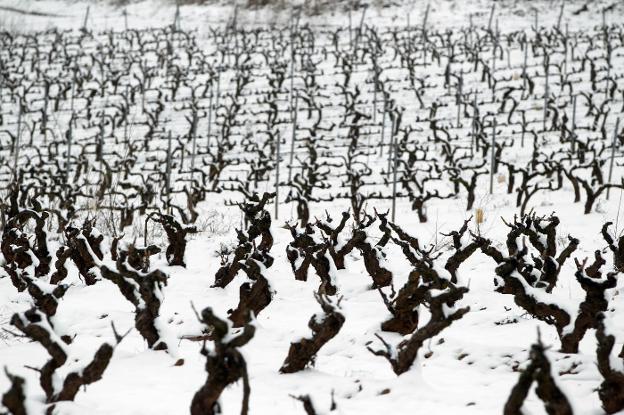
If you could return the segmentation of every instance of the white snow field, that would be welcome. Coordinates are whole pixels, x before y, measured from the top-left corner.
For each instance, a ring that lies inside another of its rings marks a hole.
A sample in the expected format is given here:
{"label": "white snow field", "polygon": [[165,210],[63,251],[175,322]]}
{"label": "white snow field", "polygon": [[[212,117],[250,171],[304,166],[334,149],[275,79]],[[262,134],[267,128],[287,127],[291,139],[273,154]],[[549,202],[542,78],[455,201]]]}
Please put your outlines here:
{"label": "white snow field", "polygon": [[[0,413],[27,414],[432,414],[624,414],[624,306],[623,165],[624,157],[624,5],[615,1],[480,1],[344,2],[302,1],[259,7],[229,2],[181,5],[153,0],[120,5],[98,2],[0,0],[0,368]],[[333,233],[346,212],[344,229]],[[217,319],[201,314],[210,307]]]}

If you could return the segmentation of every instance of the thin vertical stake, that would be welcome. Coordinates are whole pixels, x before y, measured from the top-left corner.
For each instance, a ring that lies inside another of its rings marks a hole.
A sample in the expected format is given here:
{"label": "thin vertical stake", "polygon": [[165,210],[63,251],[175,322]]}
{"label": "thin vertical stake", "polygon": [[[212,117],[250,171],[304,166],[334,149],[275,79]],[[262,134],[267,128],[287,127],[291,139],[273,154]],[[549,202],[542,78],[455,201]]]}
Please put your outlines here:
{"label": "thin vertical stake", "polygon": [[86,12],[85,15],[82,29],[86,32],[87,26],[90,10],[90,6],[87,6]]}
{"label": "thin vertical stake", "polygon": [[496,116],[493,116],[492,134],[491,147],[491,160],[490,177],[489,194],[493,194],[494,171],[495,161],[495,147],[496,133],[497,121]]}
{"label": "thin vertical stake", "polygon": [[22,98],[18,96],[18,118],[17,133],[15,142],[14,153],[14,157],[13,170],[14,176],[16,179],[18,175],[17,173],[17,169],[19,154],[21,134],[22,106]]}
{"label": "thin vertical stake", "polygon": [[291,183],[294,154],[296,135],[297,124],[298,110],[298,99],[299,95],[296,93],[295,100],[295,104],[294,111],[292,117],[293,118],[292,125],[292,133],[291,146],[289,158],[288,177],[287,183]]}
{"label": "thin vertical stake", "polygon": [[[619,117],[616,121],[615,129],[613,135],[613,139],[611,151],[609,171],[608,178],[608,183],[611,184],[613,170],[615,151],[616,147],[619,128],[620,119]],[[608,201],[610,193],[610,188],[607,188],[606,198]]]}
{"label": "thin vertical stake", "polygon": [[172,142],[172,133],[173,132],[169,131],[168,136],[167,158],[166,165],[166,173],[165,182],[166,180],[165,186],[167,194],[167,210],[170,215],[171,211],[171,164]]}
{"label": "thin vertical stake", "polygon": [[281,140],[278,132],[277,136],[276,151],[276,165],[275,188],[275,220],[279,219],[278,218],[279,198],[279,178],[280,156],[280,142]]}
{"label": "thin vertical stake", "polygon": [[396,196],[397,178],[398,158],[398,154],[397,148],[399,143],[395,140],[393,155],[393,175],[392,198],[392,210],[391,214],[392,222],[396,222]]}
{"label": "thin vertical stake", "polygon": [[575,150],[576,135],[575,131],[576,127],[576,119],[577,99],[577,95],[574,95],[573,98],[572,122],[571,129],[571,149],[573,153]]}

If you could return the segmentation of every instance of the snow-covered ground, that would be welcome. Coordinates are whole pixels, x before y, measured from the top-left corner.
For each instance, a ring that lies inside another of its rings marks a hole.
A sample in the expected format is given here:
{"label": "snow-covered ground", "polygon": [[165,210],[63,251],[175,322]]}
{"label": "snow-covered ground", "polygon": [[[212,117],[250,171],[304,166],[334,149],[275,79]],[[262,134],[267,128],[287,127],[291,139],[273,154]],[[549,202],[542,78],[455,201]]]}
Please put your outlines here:
{"label": "snow-covered ground", "polygon": [[[378,291],[373,289],[361,254],[355,249],[335,276],[345,322],[338,334],[320,349],[313,366],[294,374],[278,373],[292,342],[309,335],[308,320],[321,309],[314,297],[320,281],[311,268],[307,281],[296,281],[285,250],[293,238],[284,224],[297,222],[296,204],[285,202],[292,130],[288,97],[290,81],[287,73],[277,111],[287,121],[276,127],[282,138],[280,202],[278,218],[270,202],[273,265],[263,272],[273,292],[272,302],[254,319],[255,335],[242,349],[251,385],[250,414],[288,414],[305,413],[296,396],[310,395],[318,414],[440,413],[445,414],[500,414],[540,332],[557,382],[578,414],[604,414],[597,391],[602,379],[596,365],[595,329],[588,330],[576,354],[560,353],[557,329],[527,314],[510,296],[495,292],[495,261],[478,251],[460,266],[457,285],[470,290],[456,305],[471,308],[465,316],[425,343],[411,369],[398,377],[387,361],[366,349],[383,347],[376,335],[396,346],[405,336],[381,331],[380,324],[391,317]],[[242,271],[227,288],[211,288],[221,263],[217,251],[236,242],[235,228],[243,226],[239,209],[228,202],[242,200],[241,193],[227,190],[211,194],[197,206],[199,232],[189,235],[184,267],[168,265],[164,252],[152,258],[151,267],[169,275],[157,321],[170,350],[152,351],[134,327],[135,309],[109,279],[87,286],[72,263],[65,283],[70,284],[52,320],[57,333],[73,336],[68,363],[58,371],[64,373],[91,357],[103,342],[115,343],[111,321],[119,333],[130,332],[117,346],[102,379],[79,391],[75,400],[56,403],[54,414],[187,414],[194,394],[206,382],[205,357],[200,352],[203,343],[187,339],[202,334],[202,326],[193,310],[211,307],[222,318],[238,304],[240,284],[247,280]],[[571,144],[559,142],[560,130],[541,131],[545,84],[541,54],[530,51],[527,67],[536,84],[534,93],[521,99],[523,50],[505,35],[521,31],[534,40],[535,9],[541,27],[555,27],[560,13],[560,1],[496,1],[492,26],[499,28],[502,55],[493,62],[501,86],[493,92],[463,53],[449,68],[453,75],[461,74],[466,103],[477,93],[482,115],[498,110],[508,85],[519,103],[513,121],[523,112],[534,123],[538,144],[529,132],[521,145],[519,126],[508,122],[509,107],[499,116],[498,140],[511,145],[503,149],[501,160],[523,168],[531,159],[534,148],[555,160]],[[355,30],[362,16],[362,8],[350,13],[337,9],[318,16],[302,16],[298,24],[315,34],[319,95],[326,146],[319,159],[334,164],[348,153],[348,122],[341,123],[349,93],[360,112],[371,115],[376,107],[376,124],[370,121],[362,130],[371,137],[357,160],[373,170],[363,193],[380,192],[387,199],[371,199],[364,205],[367,213],[391,209],[388,140],[381,132],[383,118],[387,135],[392,124],[373,103],[372,66],[369,61],[357,63],[344,94],[338,86],[345,78],[337,57],[331,53],[332,33],[343,27],[337,38],[343,50],[349,49],[349,18]],[[397,200],[395,223],[426,246],[433,245],[442,255],[439,269],[452,251],[447,233],[458,229],[470,217],[469,227],[504,252],[509,223],[519,211],[516,202],[519,173],[512,193],[507,193],[509,171],[501,164],[489,194],[490,174],[479,175],[474,206],[468,211],[465,189],[449,198],[426,202],[427,222],[421,223],[407,196]],[[89,6],[87,26],[95,38],[80,44],[85,52],[95,55],[111,30],[162,28],[173,23],[176,8],[167,2],[135,2],[121,10],[105,3],[1,0],[0,19],[4,30],[21,33],[81,28]],[[451,86],[443,85],[447,56],[414,69],[413,76],[428,84],[420,106],[410,85],[410,73],[390,46],[381,51],[382,78],[397,108],[403,108],[401,128],[414,127],[406,143],[430,144],[429,165],[445,166],[443,144],[432,142],[431,103],[443,103],[435,115],[452,136],[452,144],[469,153],[473,125],[470,109],[457,120],[455,77]],[[591,91],[590,68],[578,56],[602,56],[602,43],[579,42],[576,59],[568,52],[551,55],[550,93],[560,113],[572,118],[572,97],[558,77],[565,59],[575,92],[590,95],[589,101],[578,96],[577,136],[594,139],[604,177],[607,182],[613,132],[623,109],[624,44],[616,38],[609,72],[616,91],[612,100],[603,100],[605,91]],[[564,176],[560,190],[539,190],[526,205],[539,215],[555,214],[559,219],[557,247],[563,249],[570,234],[581,241],[572,258],[593,258],[594,251],[602,250],[607,263],[602,272],[613,271],[612,255],[599,231],[605,222],[613,222],[616,235],[622,233],[621,188],[602,193],[588,215],[584,213],[585,192],[576,204],[571,184]],[[45,398],[37,371],[49,358],[43,346],[20,336],[9,321],[14,313],[30,309],[33,300],[27,291],[18,292],[6,274],[0,276],[0,343],[0,366],[25,379],[29,414],[45,413]],[[274,150],[253,113],[267,104],[263,91],[242,101],[234,153],[245,161],[225,168],[223,178],[243,178],[260,153],[272,158]],[[210,29],[223,30],[234,14],[232,5],[181,6],[179,26],[195,35],[197,46],[212,64],[220,60]],[[460,40],[462,27],[488,25],[492,2],[432,1],[426,25],[432,33],[452,29],[453,37]],[[208,78],[200,69],[171,103],[159,71],[147,96],[148,107],[167,102],[159,126],[177,136],[187,134],[191,88]],[[401,7],[367,8],[364,23],[382,34],[384,45],[391,44],[392,30],[421,26],[427,2],[414,1]],[[586,2],[566,1],[560,28],[581,39],[600,36],[601,10],[613,2],[588,1],[588,10],[574,15]],[[237,13],[236,27],[249,29],[270,27],[287,34],[291,10],[241,8]],[[574,277],[576,266],[571,258],[565,263],[549,300],[575,313],[585,294]],[[622,289],[623,281],[607,291],[609,330],[617,337],[612,360],[624,341]],[[158,133],[150,153],[136,150],[134,172],[164,171],[168,135]],[[382,265],[393,273],[393,288],[400,290],[413,268],[397,244],[386,245]],[[251,53],[249,60],[257,65],[244,92],[267,90],[270,71],[260,53]],[[328,212],[335,219],[351,207],[348,198],[310,203],[311,222]],[[105,214],[97,215],[97,206],[82,206],[75,223],[91,214],[105,238],[102,246],[109,248],[115,236]],[[226,388],[219,400],[224,414],[240,413],[243,388],[240,382]],[[329,187],[314,195],[322,198],[346,192],[344,167],[330,167]],[[131,108],[130,141],[142,142],[147,126],[140,123],[145,115],[138,100]],[[586,102],[611,108],[603,124],[609,140],[605,141],[590,127],[594,119]],[[200,160],[210,162],[207,117],[197,125]],[[85,194],[101,184],[92,153],[87,155]],[[127,149],[115,139],[124,136],[122,125],[107,138],[104,152],[114,158]],[[173,189],[181,190],[191,174],[179,166],[190,161],[188,152],[185,161],[176,159],[172,179]],[[133,225],[124,229],[126,242],[143,243],[143,217],[137,214]],[[6,167],[13,154],[4,137],[0,149],[2,190],[11,176]],[[85,122],[75,130],[76,143],[96,142],[96,125]],[[316,119],[300,107],[297,129],[298,139],[303,141]],[[230,67],[221,72],[221,93],[232,92],[240,72]],[[10,129],[16,126],[17,112],[12,96],[0,94]],[[62,101],[53,128],[61,133],[69,124],[69,102]],[[619,3],[604,16],[618,34],[624,9]],[[455,193],[446,173],[426,189],[446,194]],[[525,413],[544,413],[543,404],[532,390],[525,403]],[[618,140],[611,183],[620,183],[624,169]],[[490,167],[490,153],[473,152],[465,165]],[[36,147],[46,148],[36,134],[34,144],[23,144],[22,161],[35,159]],[[51,255],[65,242],[63,234],[48,230]],[[251,190],[274,191],[274,165],[266,178]],[[243,148],[242,137],[253,137],[266,146],[260,151]],[[119,96],[93,99],[94,109],[120,102]],[[177,48],[174,63],[189,66],[189,58]],[[151,234],[148,242],[166,247],[165,235]],[[375,243],[382,234],[375,223],[367,237]],[[0,374],[0,393],[10,388],[9,378]],[[145,55],[146,65],[155,63],[159,57],[153,51]],[[122,75],[122,84],[138,71],[134,66]],[[293,81],[296,89],[306,89],[302,75]],[[173,200],[183,207],[185,194],[175,193]],[[298,144],[294,155],[303,157],[307,148]],[[590,168],[578,170],[581,177],[592,178]],[[421,325],[428,320],[428,311],[422,306]],[[108,251],[103,262],[114,267]],[[483,127],[489,141],[491,126]],[[484,214],[478,225],[473,216]],[[207,173],[209,166],[196,162]],[[164,196],[163,186],[154,190]]]}

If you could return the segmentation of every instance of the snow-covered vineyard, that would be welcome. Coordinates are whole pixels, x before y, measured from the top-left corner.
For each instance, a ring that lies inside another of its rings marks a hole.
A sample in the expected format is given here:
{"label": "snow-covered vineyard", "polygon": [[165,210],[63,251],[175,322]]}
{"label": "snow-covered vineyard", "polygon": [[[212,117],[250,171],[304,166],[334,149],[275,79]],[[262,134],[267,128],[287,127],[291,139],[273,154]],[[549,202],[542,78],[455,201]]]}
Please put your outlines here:
{"label": "snow-covered vineyard", "polygon": [[[479,3],[463,6],[446,0],[434,3],[350,5],[323,11],[328,3],[314,0],[280,13],[225,6],[164,6],[150,17],[143,2],[118,10],[95,5],[86,12],[61,2],[41,2],[39,11],[18,9],[19,1],[0,4],[1,13],[21,16],[21,27],[5,16],[0,37],[0,362],[0,414],[373,414],[436,413],[447,414],[624,414],[624,223],[620,223],[624,185],[624,8],[618,3],[562,1]],[[213,21],[204,25],[205,11]]]}

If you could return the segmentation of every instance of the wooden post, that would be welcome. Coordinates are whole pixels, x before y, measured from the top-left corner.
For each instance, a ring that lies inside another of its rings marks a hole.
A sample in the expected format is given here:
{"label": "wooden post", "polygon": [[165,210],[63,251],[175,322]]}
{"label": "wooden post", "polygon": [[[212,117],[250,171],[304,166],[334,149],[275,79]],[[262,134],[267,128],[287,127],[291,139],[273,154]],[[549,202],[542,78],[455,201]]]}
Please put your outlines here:
{"label": "wooden post", "polygon": [[[575,50],[575,46],[574,44],[570,44],[570,62],[571,66],[575,61],[576,59]],[[567,22],[566,25],[567,27]]]}
{"label": "wooden post", "polygon": [[527,67],[528,51],[529,47],[527,42],[524,47],[524,57],[522,71],[523,85],[523,89],[526,89],[527,77],[526,71]]}
{"label": "wooden post", "polygon": [[535,31],[538,32],[539,30],[539,13],[537,9],[534,10],[535,14],[534,18],[535,24]]}
{"label": "wooden post", "polygon": [[376,125],[377,113],[377,95],[378,75],[377,64],[375,64],[373,68],[374,73],[374,77],[373,81],[374,81],[373,102],[373,115],[372,113],[373,120],[373,124]]}
{"label": "wooden post", "polygon": [[127,9],[124,9],[123,12],[124,19],[124,23],[125,31],[129,30],[128,29],[128,24]]}
{"label": "wooden post", "polygon": [[430,8],[430,4],[428,2],[423,19],[422,27],[423,53],[423,65],[426,65],[426,54],[427,32],[427,22]]}
{"label": "wooden post", "polygon": [[488,31],[492,37],[492,38],[494,37],[492,31],[492,24],[493,18],[495,11],[495,7],[496,3],[493,2],[489,17],[488,24]]}
{"label": "wooden post", "polygon": [[220,97],[220,89],[221,85],[220,78],[220,68],[218,68],[217,75],[217,87],[215,101],[215,118],[216,120],[218,116],[218,112]]}
{"label": "wooden post", "polygon": [[73,125],[74,114],[72,110],[72,114],[70,119],[69,126],[67,133],[67,154],[65,166],[66,173],[66,184],[70,183],[69,182],[69,178],[71,166],[71,151],[73,136],[73,128],[72,123]]}
{"label": "wooden post", "polygon": [[571,149],[573,153],[575,150],[576,135],[575,131],[576,125],[576,117],[577,99],[577,95],[574,95],[573,98],[572,122],[571,129]]}
{"label": "wooden post", "polygon": [[431,3],[427,3],[427,7],[425,10],[425,15],[423,19],[423,36],[426,37],[427,37],[427,21],[429,18],[429,8],[431,7]]}
{"label": "wooden post", "polygon": [[232,34],[234,37],[234,42],[235,66],[238,70],[239,64],[239,39],[237,27],[238,5],[236,3],[235,10],[234,20]]}
{"label": "wooden post", "polygon": [[280,152],[280,148],[281,142],[279,131],[277,135],[276,152],[276,165],[275,188],[275,220],[279,219],[278,218],[279,200],[279,182]]}
{"label": "wooden post", "polygon": [[298,99],[299,95],[296,93],[295,100],[295,106],[294,110],[292,114],[292,133],[291,146],[289,158],[288,174],[288,178],[287,183],[291,183],[294,154],[296,135],[297,124],[298,112]]}
{"label": "wooden post", "polygon": [[493,43],[492,48],[492,56],[491,69],[490,76],[491,74],[490,84],[492,92],[493,97],[492,97],[494,102],[495,98],[495,83],[496,59],[496,43]]}
{"label": "wooden post", "polygon": [[18,114],[17,127],[17,131],[13,153],[14,154],[13,171],[14,176],[16,179],[18,175],[17,170],[19,155],[21,136],[21,131],[22,115],[23,107],[22,98],[18,96]]}
{"label": "wooden post", "polygon": [[46,78],[45,83],[45,90],[43,110],[42,123],[43,136],[43,140],[44,144],[47,144],[47,117],[48,117],[47,113],[49,102],[49,93],[50,83],[49,83]]}
{"label": "wooden post", "polygon": [[214,90],[212,84],[212,80],[211,82],[210,89],[210,93],[208,111],[208,116],[207,123],[208,121],[207,132],[207,145],[208,151],[210,147],[211,135],[212,114],[213,100],[213,94]]}
{"label": "wooden post", "polygon": [[82,29],[86,32],[88,20],[90,11],[90,7],[88,4],[86,11],[83,23]]}
{"label": "wooden post", "polygon": [[[124,143],[128,143],[129,138],[128,133],[130,109],[130,107],[129,106],[128,111],[124,125]],[[129,95],[129,85],[126,85],[126,93],[125,98],[128,99]]]}
{"label": "wooden post", "polygon": [[522,123],[521,142],[521,148],[524,148],[524,144],[526,131],[526,111],[523,110],[522,113]]}
{"label": "wooden post", "polygon": [[357,50],[362,31],[363,26],[367,7],[364,7],[362,13],[361,19],[359,25],[357,33],[355,40],[355,45],[354,50],[355,48],[355,53],[357,53]]}
{"label": "wooden post", "polygon": [[543,113],[543,130],[546,131],[547,114],[548,110],[549,87],[549,59],[547,55],[544,55],[545,80],[544,106]]}
{"label": "wooden post", "polygon": [[172,132],[169,130],[168,137],[167,158],[166,162],[166,166],[165,187],[167,194],[167,210],[170,215],[171,211],[171,175],[172,141]]}
{"label": "wooden post", "polygon": [[462,94],[463,96],[463,67],[460,71],[460,75],[458,79],[457,94],[456,102],[457,108],[457,127],[460,128],[461,116]]}
{"label": "wooden post", "polygon": [[473,114],[472,125],[471,148],[471,156],[473,156],[476,149],[477,141],[477,130],[478,120],[477,122],[478,116],[478,108],[477,97],[477,93],[475,90],[473,101]]}
{"label": "wooden post", "polygon": [[390,139],[388,156],[387,171],[386,175],[389,177],[391,172],[391,169],[395,147],[395,139],[396,141],[395,132],[395,118],[391,116],[391,128]]}
{"label": "wooden post", "polygon": [[380,153],[380,157],[383,157],[383,150],[385,138],[385,124],[386,114],[387,104],[387,100],[385,92],[383,94],[384,98],[383,103],[384,101],[383,108],[382,121],[381,136]]}
{"label": "wooden post", "polygon": [[197,118],[197,108],[194,108],[194,112],[193,114],[191,134],[192,134],[192,139],[191,162],[191,183],[194,178],[194,172],[196,152],[197,132],[196,133],[198,119]]}
{"label": "wooden post", "polygon": [[495,161],[495,156],[496,150],[495,146],[496,136],[497,120],[495,115],[493,115],[492,127],[491,148],[491,160],[490,177],[489,194],[493,194],[494,171]]}
{"label": "wooden post", "polygon": [[[611,183],[614,163],[615,149],[616,149],[618,133],[619,129],[620,118],[617,118],[615,128],[613,135],[613,139],[611,149],[610,163],[608,177],[608,183]],[[608,201],[610,193],[610,188],[607,188],[606,198]]]}
{"label": "wooden post", "polygon": [[411,13],[409,11],[407,14],[406,28],[407,36],[407,49],[408,53],[411,53],[412,49],[412,48],[411,27],[410,22]]}
{"label": "wooden post", "polygon": [[[451,49],[449,45],[448,56],[449,54],[448,65],[448,72],[450,73],[454,73],[453,68],[452,70],[453,59],[451,58],[452,54],[451,53]],[[451,96],[451,87],[450,76],[449,78],[449,82],[447,82],[447,95]]]}
{"label": "wooden post", "polygon": [[604,47],[607,54],[606,58],[607,62],[607,75],[605,78],[605,100],[609,99],[608,98],[608,90],[609,80],[611,65],[610,61],[611,61],[610,47],[609,32],[607,27],[606,18],[606,11],[603,7],[602,14],[602,24],[604,40]]}
{"label": "wooden post", "polygon": [[563,0],[561,4],[560,12],[558,17],[556,29],[559,31],[563,14],[564,10],[565,2],[565,0]]}
{"label": "wooden post", "polygon": [[235,33],[237,29],[238,10],[238,3],[235,2],[233,14],[232,27],[232,33]]}
{"label": "wooden post", "polygon": [[[377,116],[377,86],[378,78],[377,74],[378,74],[377,68],[378,68],[376,60],[373,60],[373,69],[374,73],[373,80],[374,85],[373,92],[373,112],[372,116],[373,126],[376,130],[377,124],[376,125]],[[371,153],[370,149],[371,135],[373,134],[368,134],[367,139],[367,165],[370,161],[370,157]]]}
{"label": "wooden post", "polygon": [[174,16],[173,27],[174,30],[179,30],[180,28],[180,6],[178,1],[176,1],[176,7]]}
{"label": "wooden post", "polygon": [[290,48],[290,82],[289,99],[289,103],[291,114],[291,120],[293,117],[292,113],[294,108],[293,105],[294,81],[295,52],[294,49],[294,33],[295,29],[294,18],[294,8],[291,13]]}
{"label": "wooden post", "polygon": [[74,102],[76,83],[76,76],[77,68],[74,68],[74,78],[72,84],[71,94],[70,103],[70,111],[73,118],[74,106]]}
{"label": "wooden post", "polygon": [[566,23],[565,33],[564,38],[564,55],[563,70],[565,78],[567,79],[568,73],[568,38],[569,34],[568,29],[568,24]]}
{"label": "wooden post", "polygon": [[351,11],[352,5],[352,1],[351,4],[350,3],[348,13],[349,31],[349,47],[352,52],[353,50],[353,43],[352,24],[352,9]]}
{"label": "wooden post", "polygon": [[391,218],[392,222],[396,222],[396,194],[397,180],[398,158],[398,152],[397,150],[398,144],[396,140],[394,140],[393,161],[393,173],[392,196],[392,201]]}
{"label": "wooden post", "polygon": [[473,35],[473,14],[471,13],[469,13],[469,30],[467,34],[467,43],[470,45],[474,44],[473,43],[472,39]]}
{"label": "wooden post", "polygon": [[103,161],[103,157],[104,133],[105,126],[104,121],[104,111],[103,109],[102,114],[100,121],[100,133],[98,136],[98,144],[96,154],[96,161],[99,161],[101,166]]}
{"label": "wooden post", "polygon": [[605,79],[605,101],[609,99],[609,84],[610,80],[611,64],[611,50],[610,41],[608,37],[609,36],[607,31],[605,29],[606,45],[607,43],[606,48],[607,58],[606,56],[607,64],[607,73]]}
{"label": "wooden post", "polygon": [[[226,52],[230,47],[232,35],[234,38],[235,45],[234,48],[235,54],[237,49],[238,41],[238,37],[236,32],[237,28],[238,9],[238,5],[235,1],[234,8],[231,20],[227,27],[226,34],[224,38],[226,45]],[[228,65],[231,65],[232,53],[224,53],[224,56],[227,55]],[[238,60],[236,58],[236,63]]]}

